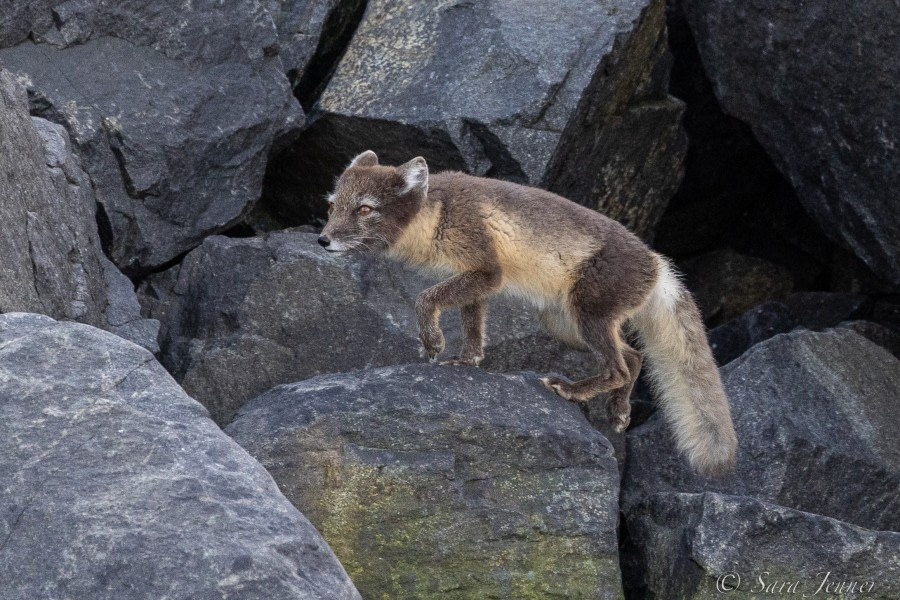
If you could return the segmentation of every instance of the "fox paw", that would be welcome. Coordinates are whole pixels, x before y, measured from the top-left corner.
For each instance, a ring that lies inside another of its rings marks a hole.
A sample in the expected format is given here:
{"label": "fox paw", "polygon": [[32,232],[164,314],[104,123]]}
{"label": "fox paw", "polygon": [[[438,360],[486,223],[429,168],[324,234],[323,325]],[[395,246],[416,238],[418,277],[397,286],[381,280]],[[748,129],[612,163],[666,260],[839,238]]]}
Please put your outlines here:
{"label": "fox paw", "polygon": [[438,364],[445,366],[478,366],[484,356],[480,357],[454,357],[446,361],[442,361]]}
{"label": "fox paw", "polygon": [[630,414],[623,414],[620,413],[608,416],[609,422],[613,429],[617,433],[624,433],[627,429],[630,423]]}
{"label": "fox paw", "polygon": [[440,328],[427,329],[421,330],[419,334],[426,354],[430,360],[434,360],[436,356],[443,352],[445,346],[445,342],[443,334]]}
{"label": "fox paw", "polygon": [[547,389],[568,400],[573,400],[572,387],[570,383],[561,378],[553,376],[548,376],[540,379],[540,381]]}
{"label": "fox paw", "polygon": [[630,423],[631,415],[631,408],[629,400],[627,398],[623,401],[614,397],[609,400],[607,407],[607,417],[610,424],[616,433],[623,433],[627,428]]}

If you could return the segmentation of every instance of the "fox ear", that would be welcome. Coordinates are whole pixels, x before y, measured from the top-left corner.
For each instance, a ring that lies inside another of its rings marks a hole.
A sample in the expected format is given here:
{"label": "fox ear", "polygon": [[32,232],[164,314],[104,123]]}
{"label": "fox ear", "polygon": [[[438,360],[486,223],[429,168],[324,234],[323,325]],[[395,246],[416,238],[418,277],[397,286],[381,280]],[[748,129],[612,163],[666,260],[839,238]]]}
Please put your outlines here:
{"label": "fox ear", "polygon": [[403,177],[405,182],[405,186],[401,193],[405,194],[416,189],[420,189],[423,193],[427,192],[428,186],[428,167],[426,161],[423,157],[417,157],[397,168]]}
{"label": "fox ear", "polygon": [[369,167],[378,165],[378,157],[373,151],[367,150],[354,158],[349,165],[348,168],[353,167]]}

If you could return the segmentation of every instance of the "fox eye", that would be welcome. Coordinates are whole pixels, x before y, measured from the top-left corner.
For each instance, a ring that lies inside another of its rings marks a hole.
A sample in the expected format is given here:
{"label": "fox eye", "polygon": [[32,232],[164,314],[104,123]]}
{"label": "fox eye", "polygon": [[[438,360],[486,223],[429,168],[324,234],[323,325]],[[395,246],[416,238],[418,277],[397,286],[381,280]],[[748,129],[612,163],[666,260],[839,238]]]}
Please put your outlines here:
{"label": "fox eye", "polygon": [[370,206],[366,205],[362,205],[357,209],[357,213],[361,216],[363,216],[367,215],[371,213],[373,209]]}

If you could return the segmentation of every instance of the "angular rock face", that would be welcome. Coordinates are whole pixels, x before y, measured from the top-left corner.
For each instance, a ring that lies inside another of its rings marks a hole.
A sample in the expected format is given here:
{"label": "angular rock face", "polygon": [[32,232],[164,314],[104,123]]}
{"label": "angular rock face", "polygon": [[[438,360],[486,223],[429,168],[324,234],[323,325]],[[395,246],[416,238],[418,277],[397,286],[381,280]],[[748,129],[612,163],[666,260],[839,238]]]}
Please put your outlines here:
{"label": "angular rock face", "polygon": [[[421,361],[414,308],[416,295],[434,282],[405,268],[375,260],[333,258],[317,246],[315,233],[277,233],[264,238],[236,239],[214,236],[186,257],[180,267],[150,277],[139,292],[148,315],[163,321],[162,343],[166,365],[191,395],[208,407],[216,421],[224,425],[244,402],[275,385],[326,373]],[[520,302],[499,298],[489,309],[485,367],[500,370],[520,369],[557,370],[574,375],[590,374],[595,368],[594,359],[586,353],[569,349],[540,332],[534,313]],[[462,332],[457,311],[448,311],[442,321],[449,356],[460,349]]]}
{"label": "angular rock face", "polygon": [[322,32],[329,15],[344,2],[340,0],[311,0],[300,1],[270,0],[267,9],[274,22],[278,36],[279,54],[286,71],[291,72],[296,78],[313,57],[320,42]]}
{"label": "angular rock face", "polygon": [[778,334],[791,331],[797,323],[795,317],[783,302],[769,301],[758,305],[736,318],[709,331],[707,335],[710,346],[717,364],[722,366],[737,358],[753,346]]}
{"label": "angular rock face", "polygon": [[[781,333],[785,333],[797,328],[817,330],[836,326],[856,315],[868,302],[868,297],[856,294],[817,292],[800,292],[788,296],[783,302],[773,301],[757,305],[737,318],[708,332],[709,343],[718,364],[723,365],[736,358],[754,345]],[[878,339],[880,331],[869,327],[864,329]],[[866,337],[862,330],[857,332]]]}
{"label": "angular rock face", "polygon": [[662,599],[739,598],[786,597],[871,598],[892,600],[900,596],[900,533],[867,530],[833,519],[746,498],[708,493],[704,494],[662,494],[654,496],[634,511],[629,520],[629,534],[640,555],[635,584],[641,595]]}
{"label": "angular rock face", "polygon": [[160,324],[158,320],[141,318],[141,307],[138,301],[132,282],[110,261],[105,256],[101,256],[101,260],[108,298],[106,310],[106,322],[103,328],[123,338],[139,345],[156,354],[160,351],[158,340],[160,329]]}
{"label": "angular rock face", "polygon": [[366,598],[622,598],[617,554],[618,474],[610,443],[587,423],[578,407],[545,391],[533,376],[489,374],[475,368],[412,365],[325,376],[276,388],[248,403],[225,431],[266,466],[285,494],[322,532]]}
{"label": "angular rock face", "polygon": [[743,254],[764,259],[789,269],[798,288],[821,288],[828,279],[834,260],[835,244],[822,233],[820,227],[806,212],[792,187],[761,146],[746,123],[724,113],[703,68],[693,35],[681,8],[682,0],[666,0],[666,16],[669,42],[673,56],[670,93],[687,103],[683,125],[690,142],[685,161],[684,179],[659,223],[654,241],[655,250],[677,259],[693,256],[719,248],[731,248]]}
{"label": "angular rock face", "polygon": [[228,438],[206,416],[206,411],[184,393],[148,352],[117,337],[85,325],[57,322],[45,316],[12,313],[0,315],[0,475],[5,484],[0,490],[0,577],[4,583],[3,597],[13,600],[47,597],[121,600],[152,598],[237,598],[356,599],[360,597],[332,552],[309,522],[282,496],[265,470]]}
{"label": "angular rock face", "polygon": [[158,322],[142,320],[132,284],[103,256],[95,218],[96,203],[89,179],[71,153],[69,139],[64,128],[43,119],[29,117],[25,91],[14,79],[10,72],[0,68],[0,254],[4,262],[0,270],[0,312],[21,311],[40,312],[57,318],[79,321],[108,329],[155,352]]}
{"label": "angular rock face", "polygon": [[856,321],[850,321],[840,324],[839,327],[849,329],[859,334],[889,351],[896,357],[900,358],[900,328],[887,326],[883,324],[864,320],[858,320]]}
{"label": "angular rock face", "polygon": [[693,474],[676,452],[668,430],[657,415],[627,435],[628,460],[623,485],[623,504],[626,512],[653,493],[710,491],[749,496],[800,510],[818,513],[872,529],[900,531],[900,446],[896,433],[900,427],[900,362],[882,348],[846,328],[821,333],[801,332],[779,335],[756,346],[722,369],[723,382],[730,400],[739,442],[736,468],[732,474],[719,480],[705,480]]}
{"label": "angular rock face", "polygon": [[[243,0],[222,11],[220,3],[205,0],[177,7],[155,3],[69,2],[52,7],[48,1],[32,7],[29,15],[19,10],[0,23],[0,42],[17,45],[0,50],[0,59],[28,88],[33,109],[41,116],[66,125],[94,185],[111,231],[111,257],[129,275],[163,265],[199,244],[203,237],[235,222],[259,197],[267,155],[274,139],[303,123],[302,112],[291,94],[277,51],[277,33],[271,17],[258,3]],[[21,31],[30,32],[32,41],[22,41]]]}
{"label": "angular rock face", "polygon": [[358,23],[366,4],[366,0],[270,0],[268,10],[274,21],[278,32],[279,54],[293,86],[295,95],[301,102],[304,108],[310,108],[321,93]]}
{"label": "angular rock face", "polygon": [[293,147],[273,162],[269,173],[267,203],[286,221],[297,223],[325,214],[322,195],[354,155],[370,147],[388,164],[400,164],[419,154],[425,157],[433,171],[455,169],[546,187],[580,203],[600,209],[644,235],[649,235],[679,181],[685,143],[679,126],[683,105],[666,94],[668,67],[662,0],[605,4],[577,2],[562,6],[502,0],[483,2],[413,2],[406,0],[372,0],[342,59],[320,99],[314,122]]}
{"label": "angular rock face", "polygon": [[725,110],[750,124],[757,138],[782,172],[788,176],[804,206],[830,236],[848,246],[876,272],[896,285],[900,280],[900,214],[896,209],[896,191],[900,185],[900,171],[896,167],[896,150],[900,145],[900,102],[896,93],[896,82],[900,77],[900,44],[896,35],[900,16],[894,7],[874,1],[797,4],[789,0],[756,0],[738,3],[721,0],[683,0],[684,9],[698,44],[704,67]]}

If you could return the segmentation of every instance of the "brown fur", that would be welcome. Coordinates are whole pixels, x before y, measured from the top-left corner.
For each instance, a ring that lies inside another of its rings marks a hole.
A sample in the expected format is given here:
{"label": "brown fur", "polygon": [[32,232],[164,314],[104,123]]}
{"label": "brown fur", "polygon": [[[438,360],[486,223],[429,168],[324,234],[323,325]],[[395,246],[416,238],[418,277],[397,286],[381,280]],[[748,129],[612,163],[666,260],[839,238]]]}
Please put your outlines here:
{"label": "brown fur", "polygon": [[[668,263],[617,222],[548,191],[449,171],[428,176],[425,159],[417,158],[397,168],[380,166],[374,153],[366,152],[357,157],[340,177],[331,200],[333,209],[320,241],[330,249],[379,251],[409,264],[446,275],[450,278],[422,292],[416,303],[419,331],[427,355],[433,359],[444,350],[444,339],[438,323],[440,311],[459,306],[463,318],[464,340],[459,357],[449,363],[477,365],[483,357],[483,327],[487,297],[503,290],[524,297],[537,307],[544,327],[562,340],[589,349],[598,360],[599,374],[575,383],[554,376],[542,379],[546,386],[567,399],[583,402],[609,391],[608,415],[617,431],[624,431],[630,420],[629,396],[642,365],[642,355],[622,341],[621,330],[627,323],[634,327],[653,363],[664,365],[655,372],[664,412],[676,428],[676,440],[696,468],[707,475],[723,472],[733,463],[736,443],[727,404],[694,302],[672,273]],[[373,205],[370,213],[359,215],[360,205]],[[658,381],[669,376],[673,382]]]}

